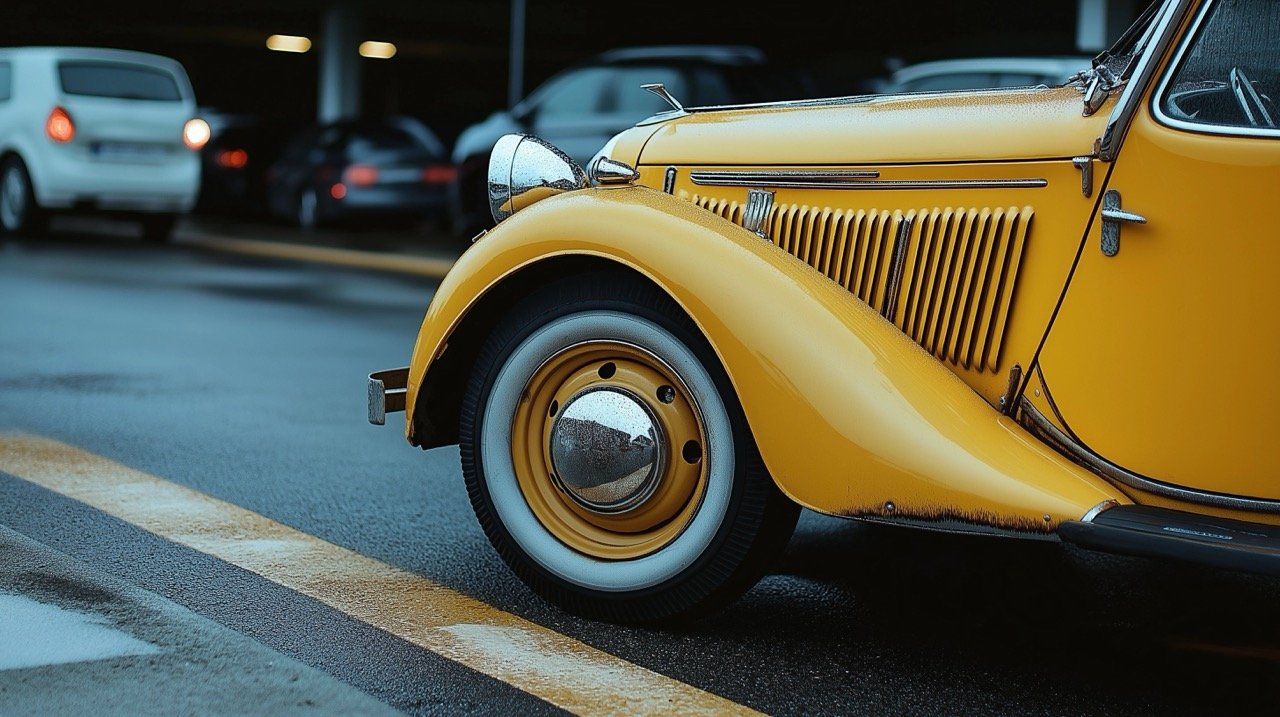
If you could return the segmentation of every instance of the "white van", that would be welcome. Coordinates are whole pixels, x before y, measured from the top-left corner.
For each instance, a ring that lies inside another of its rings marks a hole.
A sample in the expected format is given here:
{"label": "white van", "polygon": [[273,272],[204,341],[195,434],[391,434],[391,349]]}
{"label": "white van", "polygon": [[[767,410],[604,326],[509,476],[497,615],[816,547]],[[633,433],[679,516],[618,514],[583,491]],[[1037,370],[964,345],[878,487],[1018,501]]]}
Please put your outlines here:
{"label": "white van", "polygon": [[141,221],[145,239],[167,241],[177,216],[190,210],[196,201],[200,179],[199,150],[209,138],[208,124],[196,117],[196,100],[184,67],[174,59],[146,53],[101,48],[27,47],[0,49],[0,233],[39,234],[51,213],[62,211],[109,212]]}

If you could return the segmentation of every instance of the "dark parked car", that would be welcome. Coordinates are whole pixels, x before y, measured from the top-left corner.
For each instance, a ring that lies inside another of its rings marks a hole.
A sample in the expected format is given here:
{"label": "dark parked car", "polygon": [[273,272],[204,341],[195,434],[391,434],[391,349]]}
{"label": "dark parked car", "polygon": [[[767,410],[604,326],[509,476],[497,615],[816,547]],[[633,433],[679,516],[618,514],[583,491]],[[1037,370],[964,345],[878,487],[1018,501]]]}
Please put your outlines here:
{"label": "dark parked car", "polygon": [[232,113],[206,108],[199,115],[210,124],[211,136],[201,153],[201,187],[196,207],[198,213],[250,217],[263,216],[267,211],[266,179],[268,170],[279,156],[282,146],[291,133],[290,125],[281,120],[248,113]]}
{"label": "dark parked car", "polygon": [[487,118],[462,130],[453,147],[452,158],[459,175],[450,189],[450,215],[453,232],[469,236],[492,224],[485,184],[489,154],[497,140],[506,133],[531,133],[553,144],[584,166],[613,135],[654,114],[673,108],[663,99],[641,88],[642,84],[661,83],[674,98],[688,107],[793,99],[812,95],[813,87],[807,75],[771,64],[760,49],[748,46],[680,45],[627,47],[611,50],[564,70],[546,81],[511,109],[494,112]]}
{"label": "dark parked car", "polygon": [[444,146],[433,131],[418,120],[403,115],[380,118],[343,121],[310,127],[291,138],[267,176],[267,200],[271,214],[305,228],[356,220],[382,220],[399,222],[438,221],[445,207],[447,186],[455,173]]}

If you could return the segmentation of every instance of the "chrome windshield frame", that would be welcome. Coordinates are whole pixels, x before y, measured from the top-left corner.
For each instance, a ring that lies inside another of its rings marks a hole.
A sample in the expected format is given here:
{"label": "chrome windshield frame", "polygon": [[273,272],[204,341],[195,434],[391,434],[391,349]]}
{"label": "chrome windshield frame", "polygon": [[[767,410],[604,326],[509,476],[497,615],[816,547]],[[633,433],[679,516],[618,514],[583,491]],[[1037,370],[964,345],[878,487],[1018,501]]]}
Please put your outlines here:
{"label": "chrome windshield frame", "polygon": [[1193,4],[1193,0],[1167,0],[1154,20],[1146,47],[1141,50],[1139,59],[1124,83],[1122,92],[1112,111],[1100,141],[1098,151],[1100,160],[1111,162],[1115,160],[1126,133],[1141,105],[1141,97],[1151,83],[1161,59],[1165,56],[1176,38],[1178,28]]}

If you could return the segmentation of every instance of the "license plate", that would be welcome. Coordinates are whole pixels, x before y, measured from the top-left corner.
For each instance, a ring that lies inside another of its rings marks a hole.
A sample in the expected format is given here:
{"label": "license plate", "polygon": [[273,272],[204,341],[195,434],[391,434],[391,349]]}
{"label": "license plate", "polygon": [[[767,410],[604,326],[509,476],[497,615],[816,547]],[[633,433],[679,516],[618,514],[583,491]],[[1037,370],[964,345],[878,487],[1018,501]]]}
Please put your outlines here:
{"label": "license plate", "polygon": [[99,142],[95,142],[90,145],[92,156],[104,159],[155,159],[163,157],[167,153],[167,149],[164,145],[147,143]]}

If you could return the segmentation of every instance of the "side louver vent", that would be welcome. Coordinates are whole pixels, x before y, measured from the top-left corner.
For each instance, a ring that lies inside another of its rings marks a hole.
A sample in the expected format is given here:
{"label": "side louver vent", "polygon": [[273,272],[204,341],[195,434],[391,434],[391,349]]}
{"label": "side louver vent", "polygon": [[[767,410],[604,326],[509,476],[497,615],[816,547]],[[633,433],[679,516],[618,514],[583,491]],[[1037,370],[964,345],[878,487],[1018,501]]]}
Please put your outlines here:
{"label": "side louver vent", "polygon": [[[935,357],[966,369],[999,373],[1004,333],[1033,214],[1031,207],[890,210],[838,209],[781,204],[774,206],[764,226],[777,246],[810,265],[880,312]],[[719,198],[691,195],[693,203],[741,225],[744,205]]]}

